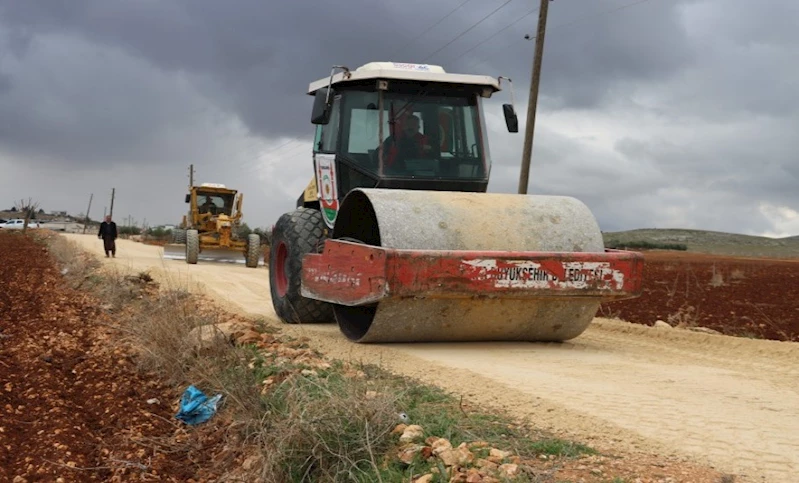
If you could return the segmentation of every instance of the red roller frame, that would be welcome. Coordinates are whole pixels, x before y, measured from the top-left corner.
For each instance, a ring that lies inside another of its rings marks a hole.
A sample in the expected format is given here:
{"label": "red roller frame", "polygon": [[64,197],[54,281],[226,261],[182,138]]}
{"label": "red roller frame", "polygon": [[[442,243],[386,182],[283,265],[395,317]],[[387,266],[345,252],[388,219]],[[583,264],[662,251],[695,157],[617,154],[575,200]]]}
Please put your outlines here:
{"label": "red roller frame", "polygon": [[508,298],[596,297],[607,301],[638,297],[642,291],[643,255],[637,252],[606,250],[602,253],[590,252],[521,252],[398,250],[359,244],[340,240],[327,240],[322,254],[308,254],[303,258],[302,293],[306,297],[348,306],[366,305],[391,297],[463,298],[487,297]]}

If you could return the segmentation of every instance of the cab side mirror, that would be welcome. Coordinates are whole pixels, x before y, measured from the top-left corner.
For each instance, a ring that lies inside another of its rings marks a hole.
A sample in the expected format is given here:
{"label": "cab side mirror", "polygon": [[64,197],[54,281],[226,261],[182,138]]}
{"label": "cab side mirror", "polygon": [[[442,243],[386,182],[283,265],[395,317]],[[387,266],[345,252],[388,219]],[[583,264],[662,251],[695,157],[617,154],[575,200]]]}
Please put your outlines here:
{"label": "cab side mirror", "polygon": [[312,112],[311,123],[317,125],[325,125],[329,123],[331,111],[331,107],[334,94],[330,88],[326,87],[316,90]]}
{"label": "cab side mirror", "polygon": [[191,199],[191,195],[189,194],[188,193],[185,197],[185,203],[190,203]]}
{"label": "cab side mirror", "polygon": [[518,133],[518,119],[512,104],[503,104],[503,112],[508,132],[513,133]]}

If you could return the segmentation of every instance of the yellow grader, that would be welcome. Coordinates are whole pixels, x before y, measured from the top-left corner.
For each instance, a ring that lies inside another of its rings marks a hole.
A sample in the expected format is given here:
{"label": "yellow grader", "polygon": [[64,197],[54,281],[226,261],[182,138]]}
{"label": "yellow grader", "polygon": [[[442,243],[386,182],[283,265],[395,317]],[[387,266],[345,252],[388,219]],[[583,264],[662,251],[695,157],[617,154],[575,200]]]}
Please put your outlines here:
{"label": "yellow grader", "polygon": [[[269,265],[272,306],[285,323],[336,323],[347,338],[360,343],[434,341],[564,341],[578,336],[589,326],[602,302],[637,297],[641,290],[643,259],[640,253],[605,249],[599,225],[586,205],[572,197],[486,193],[491,166],[483,101],[499,91],[502,78],[446,73],[441,66],[374,61],[354,70],[336,65],[328,76],[310,84],[308,94],[314,97],[311,121],[317,127],[313,148],[314,179],[298,198],[296,209],[281,216],[273,227]],[[511,91],[511,103],[502,106],[508,132],[519,132]]]}
{"label": "yellow grader", "polygon": [[243,194],[217,183],[204,183],[198,186],[191,186],[185,200],[189,205],[188,215],[184,215],[182,222],[178,228],[173,231],[173,243],[164,246],[164,257],[170,259],[185,259],[188,264],[196,264],[200,260],[234,263],[244,263],[247,267],[254,268],[263,263],[264,259],[259,234],[249,234],[246,240],[241,240],[237,233],[242,217]]}

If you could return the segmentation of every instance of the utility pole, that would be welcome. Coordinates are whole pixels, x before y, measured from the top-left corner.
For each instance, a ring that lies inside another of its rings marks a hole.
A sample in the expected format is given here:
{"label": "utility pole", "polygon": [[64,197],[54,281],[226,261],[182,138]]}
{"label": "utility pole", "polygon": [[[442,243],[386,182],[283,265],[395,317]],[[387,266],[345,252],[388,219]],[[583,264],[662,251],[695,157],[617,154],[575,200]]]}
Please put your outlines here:
{"label": "utility pole", "polygon": [[[191,195],[194,184],[194,168],[192,163],[190,166],[189,180],[190,178],[189,189],[189,195]],[[187,223],[186,230],[191,225],[192,215],[192,206],[189,202],[188,210],[188,214],[186,218]]]}
{"label": "utility pole", "polygon": [[85,234],[87,229],[87,227],[89,220],[89,215],[91,207],[93,195],[91,192],[88,207],[86,213],[83,231],[83,234]]}
{"label": "utility pole", "polygon": [[111,201],[109,216],[113,217],[114,200],[115,196],[115,188],[112,188]]}
{"label": "utility pole", "polygon": [[529,182],[529,175],[532,153],[535,122],[542,61],[548,9],[548,3],[552,0],[541,0],[533,66],[527,115],[524,144],[521,167],[518,191],[519,194],[527,194]]}

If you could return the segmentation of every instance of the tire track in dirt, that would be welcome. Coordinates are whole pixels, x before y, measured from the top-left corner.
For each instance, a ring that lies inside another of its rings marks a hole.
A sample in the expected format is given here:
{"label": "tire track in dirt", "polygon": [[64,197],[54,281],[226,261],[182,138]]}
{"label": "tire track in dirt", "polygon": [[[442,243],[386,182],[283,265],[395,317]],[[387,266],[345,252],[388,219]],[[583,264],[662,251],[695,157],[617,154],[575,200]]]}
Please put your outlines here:
{"label": "tire track in dirt", "polygon": [[[743,481],[793,482],[799,471],[799,344],[739,339],[678,330],[658,329],[598,319],[583,336],[564,344],[522,344],[518,343],[358,345],[345,340],[334,326],[280,326],[288,333],[312,337],[313,345],[333,357],[379,363],[390,370],[442,386],[477,403],[500,406],[522,417],[529,417],[546,428],[556,428],[600,446],[621,446],[682,454],[730,472],[748,475]],[[208,293],[228,307],[275,321],[269,297],[267,270],[206,264],[191,266],[179,261],[161,261],[159,248],[122,242],[115,264],[138,270],[145,268],[200,283]],[[88,237],[71,236],[98,253],[101,247]]]}

